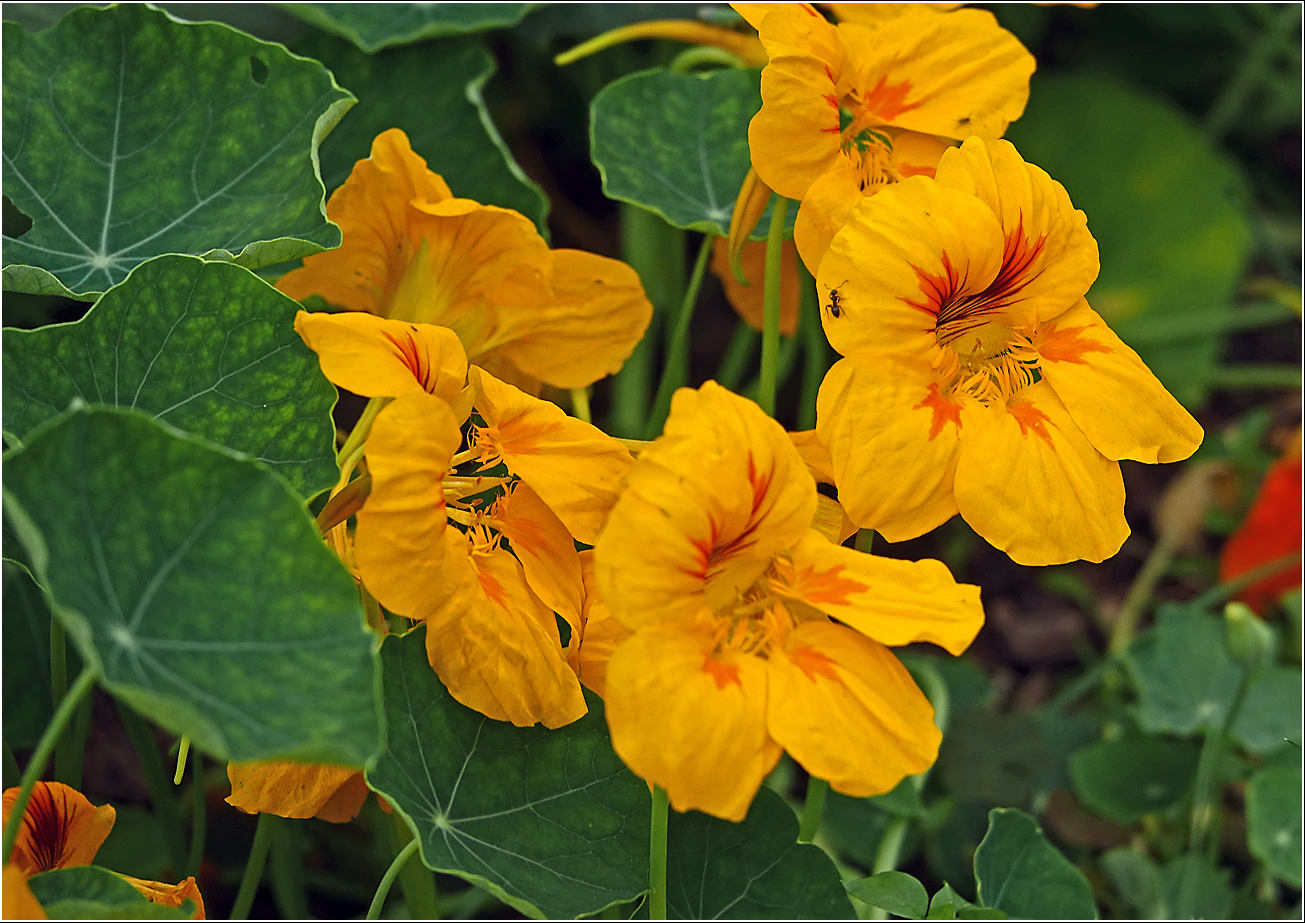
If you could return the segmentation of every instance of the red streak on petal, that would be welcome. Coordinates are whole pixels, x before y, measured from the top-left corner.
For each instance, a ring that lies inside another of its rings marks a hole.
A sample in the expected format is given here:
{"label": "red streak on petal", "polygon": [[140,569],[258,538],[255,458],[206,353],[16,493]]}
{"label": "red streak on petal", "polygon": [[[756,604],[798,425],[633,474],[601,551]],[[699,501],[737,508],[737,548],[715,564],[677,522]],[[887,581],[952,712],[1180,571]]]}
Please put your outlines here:
{"label": "red streak on petal", "polygon": [[1009,405],[1008,409],[1019,425],[1021,430],[1021,435],[1027,437],[1030,429],[1046,442],[1048,446],[1052,445],[1051,438],[1046,428],[1049,418],[1030,402],[1022,401]]}
{"label": "red streak on petal", "polygon": [[869,588],[866,584],[842,575],[846,569],[844,565],[839,564],[827,570],[819,571],[813,566],[807,566],[795,574],[792,586],[792,591],[804,601],[817,606],[822,605],[845,606],[850,604],[852,595],[861,593]]}
{"label": "red streak on petal", "polygon": [[815,10],[814,6],[808,3],[802,3],[801,7],[803,11],[814,17],[822,18],[819,13]]}
{"label": "red streak on petal", "polygon": [[700,669],[712,677],[719,691],[732,684],[741,687],[741,680],[739,668],[736,664],[729,664],[716,661],[708,653]]}
{"label": "red streak on petal", "polygon": [[497,605],[503,608],[507,608],[506,593],[504,589],[497,579],[487,572],[478,569],[477,573],[483,590],[488,598]]}
{"label": "red streak on petal", "polygon": [[961,404],[941,394],[937,383],[929,385],[929,394],[918,404],[911,409],[929,409],[932,413],[929,435],[929,441],[933,441],[939,434],[947,423],[953,423],[958,430],[962,427],[961,412]]}
{"label": "red streak on petal", "polygon": [[387,331],[383,331],[382,335],[393,345],[401,361],[407,366],[424,389],[430,391],[430,376],[432,369],[428,361],[428,357],[418,345],[410,329],[404,332],[404,338],[402,342]]}
{"label": "red streak on petal", "polygon": [[842,685],[842,681],[835,668],[835,662],[825,654],[810,647],[803,647],[786,652],[787,657],[813,682],[819,677],[831,680]]}
{"label": "red streak on petal", "polygon": [[889,122],[903,114],[919,107],[920,103],[908,103],[905,99],[913,87],[909,80],[889,85],[887,75],[884,75],[863,99],[862,112],[867,115],[873,115],[878,121]]}
{"label": "red streak on petal", "polygon": [[33,788],[22,823],[26,833],[26,847],[37,867],[34,874],[62,867],[67,845],[68,826],[71,820],[70,813],[61,792],[43,782],[37,782]]}
{"label": "red streak on petal", "polygon": [[1084,354],[1092,352],[1108,353],[1112,351],[1107,345],[1081,335],[1083,331],[1090,329],[1088,325],[1058,330],[1055,324],[1049,324],[1040,331],[1036,349],[1043,360],[1067,362],[1075,364],[1087,364],[1086,360],[1082,358]]}

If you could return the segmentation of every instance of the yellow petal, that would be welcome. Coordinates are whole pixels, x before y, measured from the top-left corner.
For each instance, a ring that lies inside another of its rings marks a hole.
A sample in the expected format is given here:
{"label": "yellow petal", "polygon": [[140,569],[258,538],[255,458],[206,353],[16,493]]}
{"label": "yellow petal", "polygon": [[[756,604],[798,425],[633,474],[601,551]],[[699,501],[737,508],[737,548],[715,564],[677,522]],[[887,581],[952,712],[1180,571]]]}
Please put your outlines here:
{"label": "yellow petal", "polygon": [[763,779],[776,764],[781,751],[766,732],[766,662],[752,656],[731,653],[713,656],[710,632],[700,627],[667,625],[640,630],[616,649],[608,664],[605,709],[614,750],[636,775],[667,790],[671,805],[678,811],[697,810],[732,821],[742,821]]}
{"label": "yellow petal", "polygon": [[455,334],[447,328],[386,319],[363,313],[328,314],[300,312],[296,315],[295,330],[309,347],[318,355],[324,375],[335,384],[364,397],[394,397],[415,391],[431,393],[450,403],[456,400],[466,381],[467,358]]}
{"label": "yellow petal", "polygon": [[833,13],[840,22],[854,22],[866,25],[875,25],[886,19],[895,18],[922,10],[938,13],[945,13],[961,7],[964,3],[954,2],[916,3],[897,3],[893,2],[873,3],[829,3],[825,6]]}
{"label": "yellow petal", "polygon": [[969,646],[984,622],[978,586],[956,583],[946,566],[937,560],[907,561],[874,556],[836,545],[812,530],[790,552],[789,562],[779,570],[783,581],[773,581],[777,592],[789,598],[799,600],[884,645],[896,646],[927,640],[958,656]]}
{"label": "yellow petal", "polygon": [[[80,792],[62,783],[37,781],[34,785],[19,828],[11,860],[28,876],[56,869],[91,864],[99,848],[112,830],[116,817],[116,810],[110,805],[95,806]],[[20,790],[17,786],[3,792],[3,821],[6,826]]]}
{"label": "yellow petal", "polygon": [[288,818],[316,817],[335,823],[342,823],[353,819],[360,811],[369,791],[358,768],[287,761],[262,761],[243,763],[232,762],[228,764],[228,775],[232,790],[227,802],[247,813],[269,813]]}
{"label": "yellow petal", "polygon": [[782,650],[774,650],[768,663],[769,695],[767,721],[771,736],[813,776],[827,780],[834,790],[857,798],[889,792],[905,777],[926,770],[935,760],[942,736],[933,722],[933,709],[904,668],[888,649],[840,625],[809,621],[791,632]]}
{"label": "yellow petal", "polygon": [[162,882],[139,879],[116,873],[152,903],[169,908],[180,908],[187,899],[195,903],[195,910],[190,919],[199,920],[206,919],[204,903],[196,881],[192,876],[173,886]]}
{"label": "yellow petal", "polygon": [[752,402],[733,394],[712,381],[698,390],[680,389],[674,396],[663,436],[644,449],[627,476],[627,486],[595,548],[599,587],[613,614],[631,627],[691,618],[704,603],[711,609],[731,601],[766,570],[775,554],[790,547],[809,527],[816,508],[815,485],[795,447],[781,427]]}
{"label": "yellow petal", "polygon": [[967,438],[961,449],[955,477],[956,502],[964,519],[977,533],[1022,565],[1051,565],[1082,559],[1097,563],[1116,553],[1130,532],[1123,513],[1124,490],[1118,462],[1107,459],[1092,446],[1046,380],[1024,389],[1006,405],[968,405],[964,413]]}
{"label": "yellow petal", "polygon": [[522,565],[527,583],[543,604],[566,620],[577,637],[581,624],[583,589],[580,560],[571,536],[562,523],[529,486],[523,481],[497,503],[493,512],[493,523],[509,542],[512,552]]}
{"label": "yellow petal", "polygon": [[573,722],[588,711],[577,677],[566,663],[554,617],[530,590],[519,562],[505,549],[468,554],[466,537],[449,528],[443,558],[447,571],[443,594],[423,616],[427,624],[426,648],[429,661],[455,700],[490,717],[526,727],[540,722],[551,729]]}
{"label": "yellow petal", "polygon": [[[727,299],[738,315],[755,330],[762,331],[764,316],[764,274],[766,242],[747,242],[741,250],[741,265],[751,284],[745,287],[739,284],[729,266],[728,241],[724,238],[717,238],[713,245],[711,270],[722,282]],[[785,241],[781,247],[780,330],[784,336],[793,336],[797,327],[800,297],[800,285],[797,270],[797,251],[793,241]]]}
{"label": "yellow petal", "polygon": [[569,661],[583,684],[601,697],[605,697],[607,663],[615,649],[632,634],[631,630],[613,616],[599,594],[593,564],[593,550],[580,552],[584,589],[583,628],[578,649]]}
{"label": "yellow petal", "polygon": [[459,426],[447,404],[435,397],[418,392],[396,399],[378,414],[367,441],[367,461],[373,488],[358,515],[353,554],[362,580],[372,595],[391,611],[414,619],[441,591],[445,577],[442,558],[447,517],[442,481],[462,438]]}
{"label": "yellow petal", "polygon": [[829,447],[841,503],[852,521],[881,533],[890,541],[902,541],[932,530],[958,512],[952,488],[966,420],[961,411],[967,400],[943,395],[925,363],[901,357],[882,356],[868,366],[846,358],[833,365],[822,384],[817,401],[817,434]]}
{"label": "yellow petal", "polygon": [[1084,299],[1038,330],[1034,343],[1039,355],[1039,370],[1091,442],[1105,457],[1117,460],[1127,458],[1146,463],[1167,463],[1188,458],[1203,441],[1203,429],[1149,370],[1137,354],[1114,333]]}
{"label": "yellow petal", "polygon": [[478,436],[487,453],[499,455],[511,471],[529,484],[578,541],[593,545],[620,490],[622,480],[633,459],[623,445],[591,425],[569,416],[554,404],[534,398],[474,367],[469,374],[477,393],[476,407],[487,427]]}
{"label": "yellow petal", "polygon": [[[738,264],[742,251],[773,195],[773,191],[760,180],[754,168],[750,167],[740,188],[731,217],[726,246],[726,269],[732,276],[741,268]],[[717,261],[714,253],[713,258],[713,269],[723,280],[724,274],[715,265]],[[753,277],[749,272],[745,276],[750,282]]]}
{"label": "yellow petal", "polygon": [[27,882],[28,875],[17,864],[5,863],[3,874],[3,920],[48,920],[48,916],[33,894]]}
{"label": "yellow petal", "polygon": [[936,177],[939,183],[977,197],[998,216],[1006,242],[1003,275],[1018,276],[1018,288],[1010,295],[1028,308],[1026,312],[1031,320],[1046,321],[1066,311],[1082,298],[1099,273],[1098,249],[1083,212],[1074,208],[1064,187],[1037,166],[1026,163],[1009,141],[986,142],[972,137],[959,148],[948,151],[939,163]]}

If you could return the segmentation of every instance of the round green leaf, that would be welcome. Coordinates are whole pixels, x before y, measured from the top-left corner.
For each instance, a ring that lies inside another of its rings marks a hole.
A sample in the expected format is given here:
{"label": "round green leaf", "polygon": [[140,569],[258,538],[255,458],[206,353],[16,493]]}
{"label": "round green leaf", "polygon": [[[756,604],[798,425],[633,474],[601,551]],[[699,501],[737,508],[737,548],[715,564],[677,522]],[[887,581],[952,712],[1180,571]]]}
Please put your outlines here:
{"label": "round green leaf", "polygon": [[1275,876],[1297,888],[1302,885],[1302,773],[1300,768],[1274,768],[1260,769],[1250,777],[1246,791],[1247,838],[1251,853],[1268,867]]}
{"label": "round green leaf", "polygon": [[1233,728],[1233,734],[1249,752],[1265,754],[1289,747],[1299,752],[1302,721],[1302,673],[1300,668],[1273,664],[1262,669],[1255,675]]}
{"label": "round green leaf", "polygon": [[846,889],[854,898],[898,916],[914,920],[924,918],[928,911],[929,902],[928,895],[923,885],[911,875],[898,871],[885,871],[864,879],[845,882]]}
{"label": "round green leaf", "polygon": [[989,830],[975,853],[974,865],[979,901],[984,907],[1002,910],[1014,918],[1039,919],[1097,919],[1097,911],[1090,886],[1085,877],[1045,837],[1034,819],[1018,809],[993,809],[989,815]]}
{"label": "round green leaf", "polygon": [[287,758],[362,766],[377,748],[378,731],[373,692],[373,648],[352,578],[324,544],[302,505],[280,478],[253,462],[172,429],[132,410],[79,408],[34,432],[24,448],[7,454],[3,466],[6,512],[32,559],[34,573],[51,598],[53,609],[107,689],[153,720],[224,761]]}
{"label": "round green leaf", "polygon": [[1124,824],[1132,824],[1145,816],[1165,809],[1183,797],[1194,778],[1200,750],[1194,743],[1155,736],[1131,736],[1112,740],[1102,740],[1076,752],[1070,760],[1070,774],[1075,794],[1086,807],[1103,816]]}
{"label": "round green leaf", "polygon": [[1117,847],[1106,852],[1100,859],[1100,866],[1110,881],[1116,894],[1143,919],[1168,919],[1168,909],[1161,871],[1149,856],[1138,850],[1125,847]]}
{"label": "round green leaf", "polygon": [[1177,338],[1132,342],[1132,327],[1145,328],[1162,319],[1181,319],[1228,311],[1252,248],[1246,182],[1239,172],[1176,107],[1106,77],[1036,75],[1026,113],[1006,133],[1027,161],[1042,167],[1065,186],[1076,208],[1084,210],[1100,250],[1101,271],[1087,298],[1125,341],[1132,343],[1156,375],[1182,403],[1195,407],[1203,403],[1213,366],[1222,352],[1221,338],[1199,330]]}
{"label": "round green leaf", "polygon": [[[751,164],[747,136],[748,123],[761,106],[759,71],[744,69],[718,70],[706,76],[657,69],[636,73],[612,82],[596,95],[591,106],[591,155],[602,176],[603,190],[609,197],[640,206],[659,215],[675,227],[726,235],[737,196]],[[754,234],[766,233],[771,205]],[[789,209],[790,223],[798,209]]]}
{"label": "round green leaf", "polygon": [[189,919],[194,911],[193,901],[180,908],[172,908],[153,903],[120,876],[107,869],[92,865],[56,869],[33,876],[28,882],[34,896],[41,904],[51,919]]}
{"label": "round green leaf", "polygon": [[834,863],[824,851],[812,845],[796,843],[798,827],[794,813],[777,794],[764,786],[758,793],[744,821],[735,824],[699,812],[671,813],[668,829],[667,888],[668,918],[680,919],[856,919]]}
{"label": "round green leaf", "polygon": [[325,220],[316,156],[317,144],[354,101],[321,65],[222,25],[184,23],[142,3],[102,8],[72,10],[54,28],[31,36],[14,23],[3,26],[4,191],[34,224],[20,239],[4,238],[5,289],[90,298],[121,281],[134,266],[161,253],[186,253],[234,260],[250,269],[275,264],[340,245],[339,228]]}
{"label": "round green leaf", "polygon": [[[478,42],[453,38],[367,55],[347,43],[319,33],[295,46],[298,52],[325,62],[341,83],[357,96],[359,103],[323,143],[321,153],[322,176],[329,190],[341,186],[356,162],[369,156],[373,139],[388,128],[403,128],[415,152],[425,158],[430,168],[443,176],[456,196],[519,211],[532,219],[546,237],[548,202],[541,188],[524,174],[492,122],[481,91],[496,69],[496,61]],[[410,92],[413,86],[423,86],[422,94]]]}
{"label": "round green leaf", "polygon": [[368,785],[385,796],[410,823],[420,839],[422,859],[429,868],[470,879],[528,915],[569,918],[634,898],[646,890],[651,800],[647,786],[626,770],[611,748],[599,698],[587,693],[588,715],[560,729],[522,728],[490,719],[454,701],[432,669],[425,652],[426,628],[420,627],[402,637],[388,636],[381,648],[384,712],[388,731],[386,747],[367,775]]}
{"label": "round green leaf", "polygon": [[74,399],[138,409],[193,434],[250,455],[271,466],[301,492],[310,495],[331,486],[337,478],[331,410],[337,391],[321,374],[318,359],[293,329],[297,304],[242,267],[183,256],[163,256],[137,267],[126,280],[106,293],[80,321],[28,331],[5,329],[3,336],[3,409],[5,430],[24,438],[36,427],[63,412]]}
{"label": "round green leaf", "polygon": [[509,26],[519,22],[534,5],[530,3],[297,3],[284,5],[285,10],[327,31],[350,41],[366,52],[371,53],[387,47],[448,35],[460,35]]}

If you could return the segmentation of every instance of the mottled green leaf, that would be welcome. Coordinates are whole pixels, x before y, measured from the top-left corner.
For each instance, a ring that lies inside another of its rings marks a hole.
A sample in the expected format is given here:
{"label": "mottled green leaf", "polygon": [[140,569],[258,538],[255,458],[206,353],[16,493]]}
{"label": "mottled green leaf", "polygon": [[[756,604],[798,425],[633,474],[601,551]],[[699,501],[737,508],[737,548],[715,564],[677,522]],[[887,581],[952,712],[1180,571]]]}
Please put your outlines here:
{"label": "mottled green leaf", "polygon": [[[356,95],[359,101],[321,146],[321,170],[328,190],[341,186],[357,161],[369,156],[373,139],[384,130],[397,127],[406,131],[414,151],[426,159],[430,169],[442,175],[456,196],[516,210],[531,218],[546,237],[548,202],[542,190],[524,174],[494,126],[482,96],[483,86],[496,70],[496,61],[478,42],[453,37],[367,56],[347,43],[319,33],[296,45],[296,51],[325,62],[340,83]],[[422,86],[422,93],[412,93],[413,86]]]}
{"label": "mottled green leaf", "polygon": [[[1104,76],[1035,76],[1026,113],[1006,133],[1024,157],[1065,185],[1075,206],[1083,210],[1100,249],[1101,272],[1087,299],[1127,343],[1134,323],[1144,328],[1161,318],[1183,318],[1229,310],[1251,250],[1246,184],[1238,169],[1175,107]],[[1212,368],[1222,352],[1221,338],[1199,330],[1182,338],[1134,343],[1142,357],[1179,400],[1194,408],[1204,401]]]}
{"label": "mottled green leaf", "polygon": [[1076,752],[1070,760],[1070,773],[1075,793],[1084,806],[1103,816],[1124,824],[1132,824],[1146,815],[1163,810],[1181,799],[1194,779],[1200,749],[1192,742],[1156,736],[1128,736],[1110,740],[1102,740]]}
{"label": "mottled green leaf", "polygon": [[1034,819],[1018,809],[995,809],[989,813],[989,830],[975,854],[974,865],[980,903],[985,907],[999,909],[1016,918],[1037,919],[1097,919],[1097,912],[1091,888],[1083,874],[1068,861],[1045,837]]}
{"label": "mottled green leaf", "polygon": [[778,795],[764,786],[758,793],[745,820],[737,824],[694,811],[684,813],[672,812],[669,822],[667,854],[667,916],[676,919],[856,919],[832,859],[815,845],[797,843],[798,824],[793,812]]}
{"label": "mottled green leaf", "polygon": [[1246,808],[1247,838],[1251,853],[1268,867],[1275,876],[1300,889],[1302,882],[1302,773],[1300,768],[1275,768],[1262,769],[1252,774],[1246,789]]}
{"label": "mottled green leaf", "polygon": [[34,432],[24,448],[4,458],[5,511],[30,554],[38,582],[49,590],[53,609],[107,689],[168,730],[188,737],[222,761],[283,757],[361,766],[377,748],[378,730],[373,698],[373,648],[352,578],[323,543],[302,504],[282,480],[259,465],[133,411],[79,408]]}
{"label": "mottled green leaf", "polygon": [[107,292],[80,321],[28,331],[3,330],[3,409],[5,430],[23,438],[37,426],[63,412],[74,399],[141,410],[183,430],[244,453],[270,466],[308,496],[331,486],[337,478],[331,410],[336,390],[321,374],[318,359],[293,329],[298,305],[247,270],[229,263],[208,262],[188,256],[163,256],[137,267],[126,280]]}
{"label": "mottled green leaf", "polygon": [[647,786],[626,770],[611,748],[599,698],[586,692],[589,715],[560,729],[521,728],[490,719],[454,701],[430,666],[425,649],[424,626],[401,637],[389,636],[380,650],[387,746],[367,776],[369,786],[386,796],[421,838],[421,857],[428,867],[473,881],[530,916],[573,917],[635,898],[646,889],[651,801]]}
{"label": "mottled green leaf", "polygon": [[374,3],[293,3],[283,5],[284,9],[325,30],[348,40],[369,53],[388,47],[449,35],[460,35],[509,26],[519,22],[535,4],[527,3]]}
{"label": "mottled green leaf", "polygon": [[253,269],[339,246],[339,229],[325,220],[316,146],[353,101],[323,66],[219,24],[188,24],[140,3],[70,11],[54,28],[31,36],[15,24],[4,24],[3,135],[5,193],[35,224],[20,239],[4,238],[5,289],[88,299],[121,281],[134,266],[161,253],[186,253],[233,260]]}
{"label": "mottled green leaf", "polygon": [[130,884],[110,870],[93,865],[56,869],[33,876],[28,882],[33,894],[51,919],[190,919],[194,910],[193,902],[188,902],[181,908],[171,908],[152,903]]}
{"label": "mottled green leaf", "polygon": [[897,916],[915,920],[923,918],[928,913],[929,899],[924,886],[914,877],[903,872],[890,870],[862,879],[845,882],[846,891],[854,897],[870,905],[887,911]]}
{"label": "mottled green leaf", "polygon": [[[761,104],[758,70],[726,69],[703,76],[656,69],[633,74],[608,84],[593,100],[591,111],[591,155],[601,174],[604,192],[611,198],[631,203],[660,215],[675,227],[726,235],[738,192],[751,165],[746,128]],[[764,235],[768,228],[771,204],[753,236]],[[797,208],[789,208],[788,221],[793,222]]]}

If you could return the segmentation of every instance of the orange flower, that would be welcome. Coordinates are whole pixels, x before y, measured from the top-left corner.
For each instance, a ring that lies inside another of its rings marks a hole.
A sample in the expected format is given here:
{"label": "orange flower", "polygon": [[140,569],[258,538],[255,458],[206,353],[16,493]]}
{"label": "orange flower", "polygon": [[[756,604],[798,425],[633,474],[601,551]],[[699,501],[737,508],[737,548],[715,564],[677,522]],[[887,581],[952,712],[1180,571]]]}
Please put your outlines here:
{"label": "orange flower", "polygon": [[[725,238],[717,238],[713,245],[713,251],[710,267],[721,281],[730,304],[744,321],[755,330],[761,331],[763,327],[764,266],[766,246],[765,242],[750,242],[743,245],[741,252],[741,263],[745,276],[751,284],[745,287],[738,282],[729,265],[729,241]],[[797,251],[792,241],[785,241],[781,247],[780,332],[786,336],[794,336],[797,327],[800,297],[800,285],[797,269]]]}
{"label": "orange flower", "polygon": [[551,250],[528,219],[516,212],[454,197],[445,182],[412,151],[405,133],[393,128],[374,139],[371,158],[358,162],[346,183],[332,195],[327,207],[328,218],[340,225],[344,241],[339,249],[311,256],[277,283],[279,289],[298,301],[315,294],[343,308],[411,322],[439,324],[455,331],[472,361],[536,394],[540,381],[566,390],[583,387],[620,369],[649,323],[652,311],[637,274],[624,263],[577,250]]}
{"label": "orange flower", "polygon": [[1023,112],[1035,63],[1030,53],[986,11],[961,10],[943,15],[920,4],[891,5],[892,16],[876,16],[873,21],[831,24],[809,4],[735,4],[735,9],[757,28],[770,59],[762,75],[763,106],[750,125],[749,140],[753,164],[761,179],[778,194],[802,201],[794,237],[804,263],[815,274],[830,241],[860,199],[908,176],[930,175],[950,143],[975,135],[993,141]]}
{"label": "orange flower", "polygon": [[[32,917],[39,904],[26,885],[26,878],[56,869],[90,865],[116,821],[116,811],[111,805],[95,806],[78,791],[62,783],[37,781],[34,785],[16,839],[11,863],[5,866],[5,919]],[[177,886],[119,875],[150,901],[167,907],[180,907],[186,898],[193,900],[197,908],[193,919],[204,919],[204,903],[194,879],[188,878]],[[6,826],[21,789],[14,787],[3,792],[3,821]],[[13,884],[21,876],[24,887],[16,889]]]}
{"label": "orange flower", "polygon": [[1096,562],[1116,553],[1129,531],[1123,515],[1124,490],[1117,460],[1127,458],[1153,464],[1189,457],[1202,440],[1202,429],[1082,298],[1099,269],[1096,244],[1062,186],[1022,159],[1009,142],[971,139],[942,157],[936,177],[905,180],[862,203],[835,239],[821,267],[817,285],[829,294],[821,316],[830,342],[845,357],[829,371],[819,393],[817,432],[830,451],[841,502],[853,520],[896,541],[921,535],[958,513],[980,534],[1021,564],[1057,564],[1081,558]]}
{"label": "orange flower", "polygon": [[[1302,546],[1302,468],[1301,433],[1298,429],[1286,452],[1268,468],[1257,494],[1242,524],[1225,544],[1220,559],[1219,580],[1224,583],[1294,552],[1300,553]],[[1266,613],[1286,591],[1301,585],[1302,570],[1299,563],[1250,585],[1236,596],[1260,614]]]}
{"label": "orange flower", "polygon": [[270,813],[289,818],[315,817],[333,823],[343,823],[352,820],[360,811],[369,791],[361,772],[354,768],[286,761],[263,761],[244,763],[228,763],[228,776],[233,792],[224,800],[246,813]]}
{"label": "orange flower", "polygon": [[607,662],[604,694],[613,747],[630,768],[646,780],[664,787],[677,810],[697,809],[730,820],[742,820],[760,784],[783,750],[836,790],[856,797],[881,793],[934,762],[940,738],[930,705],[886,646],[928,640],[959,654],[983,623],[977,587],[956,584],[942,563],[887,560],[839,547],[811,528],[817,507],[815,484],[790,437],[754,404],[710,382],[697,391],[682,389],[675,395],[664,435],[641,452],[593,554],[600,598],[629,633]]}

